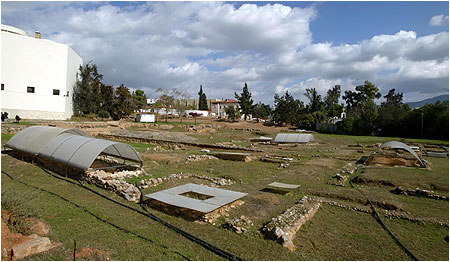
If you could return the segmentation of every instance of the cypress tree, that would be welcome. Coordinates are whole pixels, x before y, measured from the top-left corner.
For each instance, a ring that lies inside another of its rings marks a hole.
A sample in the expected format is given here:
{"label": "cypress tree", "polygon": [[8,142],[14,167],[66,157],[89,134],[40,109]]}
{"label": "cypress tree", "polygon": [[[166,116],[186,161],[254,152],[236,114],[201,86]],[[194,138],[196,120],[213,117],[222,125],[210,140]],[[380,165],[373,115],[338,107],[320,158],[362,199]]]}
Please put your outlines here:
{"label": "cypress tree", "polygon": [[206,95],[204,92],[203,94],[202,85],[200,85],[200,91],[198,92],[199,98],[199,102],[198,109],[201,110],[208,110],[208,107]]}
{"label": "cypress tree", "polygon": [[244,114],[244,119],[247,120],[247,116],[252,114],[253,112],[253,101],[251,98],[251,94],[248,90],[248,87],[246,82],[243,88],[243,91],[240,96],[236,93],[235,94],[235,98],[238,99],[241,112]]}

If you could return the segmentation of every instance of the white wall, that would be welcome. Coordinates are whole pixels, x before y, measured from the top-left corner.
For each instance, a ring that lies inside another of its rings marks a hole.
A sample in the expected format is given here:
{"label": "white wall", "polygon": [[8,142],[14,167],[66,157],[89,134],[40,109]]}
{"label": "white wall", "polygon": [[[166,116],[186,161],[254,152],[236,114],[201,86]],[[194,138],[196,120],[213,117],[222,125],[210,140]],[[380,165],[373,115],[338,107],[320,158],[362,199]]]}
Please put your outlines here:
{"label": "white wall", "polygon": [[[66,88],[66,92],[62,95],[65,95],[66,104],[65,111],[65,116],[66,118],[70,118],[73,114],[73,86],[75,85],[77,78],[77,73],[79,68],[83,63],[83,61],[81,57],[70,47],[68,47],[68,54],[67,73]],[[69,96],[66,96],[67,92],[68,90],[69,92]]]}
{"label": "white wall", "polygon": [[[23,119],[68,119],[72,114],[72,87],[75,82],[76,71],[82,63],[82,59],[69,46],[44,39],[38,39],[31,37],[10,33],[1,31],[1,81],[4,85],[4,89],[1,93],[1,110],[9,112],[9,117],[12,118],[18,113]],[[31,86],[35,87],[35,93],[27,93],[27,86]],[[60,95],[53,95],[53,89],[60,89]],[[66,91],[69,91],[69,97],[66,97]]]}

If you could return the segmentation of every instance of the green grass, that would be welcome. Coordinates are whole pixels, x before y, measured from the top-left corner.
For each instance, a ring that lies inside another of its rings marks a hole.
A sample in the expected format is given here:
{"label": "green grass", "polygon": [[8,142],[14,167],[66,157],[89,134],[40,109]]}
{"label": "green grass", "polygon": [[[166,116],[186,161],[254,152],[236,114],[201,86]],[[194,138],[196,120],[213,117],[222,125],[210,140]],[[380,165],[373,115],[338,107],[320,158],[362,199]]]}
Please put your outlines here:
{"label": "green grass", "polygon": [[150,149],[156,147],[156,145],[146,144],[141,143],[127,142],[120,141],[120,142],[128,144],[132,146],[137,152],[142,153],[140,152],[144,152],[148,149],[146,148]]}
{"label": "green grass", "polygon": [[6,143],[10,139],[15,135],[13,134],[6,134],[2,133],[1,136],[1,141],[2,145]]}
{"label": "green grass", "polygon": [[[337,158],[357,159],[364,155],[347,147],[348,144],[361,143],[367,145],[387,141],[391,138],[343,136],[316,134],[317,144],[292,147],[280,147],[272,145],[256,146],[265,152],[251,152],[252,161],[247,163],[224,160],[207,160],[185,164],[186,157],[191,154],[203,154],[199,148],[162,152],[145,151],[153,145],[129,142],[143,156],[146,176],[127,178],[127,182],[132,183],[151,177],[161,177],[176,173],[186,173],[229,178],[236,183],[221,188],[249,193],[243,199],[245,203],[229,212],[229,218],[236,218],[244,215],[255,223],[246,234],[237,234],[221,227],[227,217],[221,217],[215,225],[192,222],[154,209],[148,209],[152,213],[194,235],[246,260],[411,260],[370,214],[356,212],[323,204],[318,213],[299,230],[294,241],[297,249],[292,252],[273,241],[265,239],[258,230],[266,223],[293,205],[303,196],[315,192],[328,193],[341,198],[331,200],[344,201],[350,205],[363,205],[365,201],[357,191],[349,187],[338,187],[327,184],[333,175],[341,172],[341,168],[348,162]],[[177,255],[112,227],[96,219],[79,209],[53,196],[16,183],[2,175],[2,198],[25,202],[16,204],[18,208],[43,219],[52,226],[51,239],[62,243],[64,247],[30,258],[34,260],[69,260],[74,238],[80,247],[91,247],[103,250],[114,260],[182,260]],[[191,242],[156,222],[109,202],[78,187],[48,176],[37,167],[6,155],[2,155],[2,169],[21,180],[59,194],[87,208],[98,215],[114,223],[141,234],[182,253],[194,260],[222,260],[218,256]],[[448,260],[448,243],[443,238],[448,235],[448,227],[428,223],[424,224],[398,219],[389,219],[383,216],[383,220],[407,247],[422,260]],[[448,159],[427,158],[433,165],[431,170],[416,168],[392,168],[364,169],[362,175],[372,179],[387,180],[414,188],[432,188],[432,184],[441,188],[440,193],[448,194]],[[448,202],[421,198],[395,195],[389,192],[392,188],[378,185],[357,184],[373,201],[391,203],[414,216],[430,218],[448,223]],[[248,145],[248,137],[260,136],[248,131],[232,131],[228,129],[219,129],[213,134],[192,134],[201,141],[211,143],[232,141],[238,145]],[[301,185],[292,195],[280,195],[264,191],[268,184],[275,181]],[[191,178],[167,182],[142,190],[147,194],[187,183],[208,184],[205,180]],[[294,162],[286,169],[279,169],[278,164],[260,162],[258,158],[266,154],[277,155],[295,158]],[[139,208],[138,204],[130,203],[113,193],[88,185],[90,187],[123,203]],[[12,136],[2,134],[2,142]],[[368,155],[372,148],[364,148]],[[267,131],[272,136],[277,132]]]}

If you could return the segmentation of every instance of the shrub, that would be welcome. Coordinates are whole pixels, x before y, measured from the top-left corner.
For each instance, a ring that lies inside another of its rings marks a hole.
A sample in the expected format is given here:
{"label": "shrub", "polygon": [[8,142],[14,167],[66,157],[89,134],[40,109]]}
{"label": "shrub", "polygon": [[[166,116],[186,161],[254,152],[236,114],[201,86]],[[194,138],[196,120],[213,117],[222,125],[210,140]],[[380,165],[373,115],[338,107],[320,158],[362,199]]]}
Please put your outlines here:
{"label": "shrub", "polygon": [[101,109],[103,110],[100,110],[97,114],[97,116],[103,119],[104,118],[110,118],[110,116],[109,112],[106,112],[108,111]]}

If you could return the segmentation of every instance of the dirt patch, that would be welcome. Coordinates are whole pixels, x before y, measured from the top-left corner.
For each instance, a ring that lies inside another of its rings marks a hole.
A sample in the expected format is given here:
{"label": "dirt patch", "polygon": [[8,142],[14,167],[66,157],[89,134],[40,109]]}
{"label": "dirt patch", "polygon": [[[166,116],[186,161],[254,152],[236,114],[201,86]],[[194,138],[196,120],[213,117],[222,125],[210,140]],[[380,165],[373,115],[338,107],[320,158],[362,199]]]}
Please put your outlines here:
{"label": "dirt patch", "polygon": [[352,181],[352,182],[360,184],[372,185],[379,186],[385,186],[394,187],[398,186],[393,182],[388,180],[381,180],[373,179],[366,177],[362,175],[359,175],[359,176]]}
{"label": "dirt patch", "polygon": [[7,260],[11,260],[12,255],[11,251],[13,247],[17,245],[27,241],[28,237],[21,235],[23,234],[17,233],[11,232],[11,231],[6,224],[2,218],[1,223],[1,258],[3,261]]}
{"label": "dirt patch", "polygon": [[[4,260],[22,259],[21,254],[31,255],[45,251],[54,247],[59,246],[59,244],[51,244],[48,238],[39,237],[38,235],[48,235],[50,232],[50,226],[41,220],[36,218],[27,218],[23,219],[6,210],[2,210],[1,229],[1,259]],[[41,247],[40,248],[39,244],[31,245],[29,244],[41,240],[45,240],[46,245]],[[19,230],[14,226],[19,224],[23,225],[19,228],[26,231],[27,235],[23,235],[22,232],[12,232]],[[13,229],[13,231],[6,225],[9,224]],[[25,245],[30,245],[25,248],[22,247]],[[23,250],[19,251],[19,249],[25,249]],[[20,219],[24,221],[19,221]]]}
{"label": "dirt patch", "polygon": [[99,249],[87,247],[85,248],[80,249],[82,250],[77,250],[75,256],[76,260],[91,261],[103,261],[107,260],[108,261],[112,259],[109,256],[106,252]]}
{"label": "dirt patch", "polygon": [[164,153],[141,153],[140,155],[142,159],[146,160],[155,161],[161,164],[169,164],[178,163],[184,161],[184,158],[185,157],[174,154]]}
{"label": "dirt patch", "polygon": [[336,162],[336,160],[329,158],[322,158],[318,159],[313,159],[306,162],[305,164],[310,165],[324,167],[328,168],[332,168],[335,166]]}
{"label": "dirt patch", "polygon": [[250,197],[251,197],[255,199],[264,206],[273,206],[279,204],[280,201],[278,196],[270,194],[254,194],[251,196],[247,196]]}
{"label": "dirt patch", "polygon": [[375,165],[377,164],[385,166],[396,166],[417,167],[421,167],[420,162],[416,159],[409,159],[401,157],[391,156],[382,155],[378,156],[374,156],[368,159],[367,164],[370,165]]}

